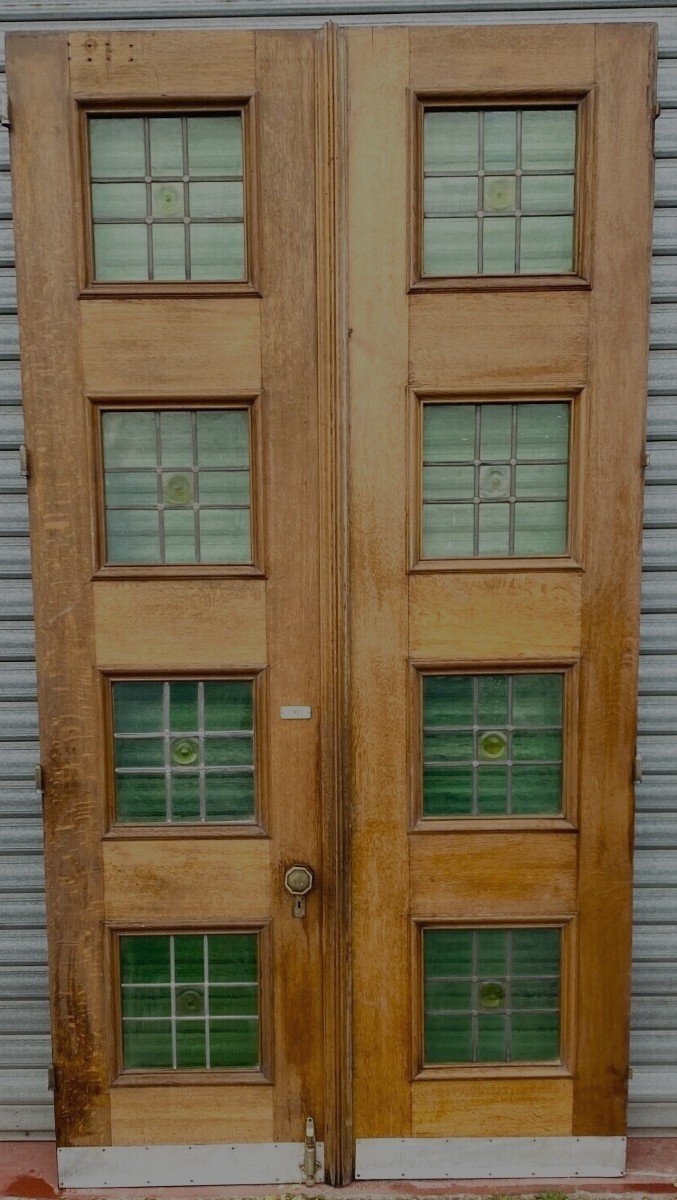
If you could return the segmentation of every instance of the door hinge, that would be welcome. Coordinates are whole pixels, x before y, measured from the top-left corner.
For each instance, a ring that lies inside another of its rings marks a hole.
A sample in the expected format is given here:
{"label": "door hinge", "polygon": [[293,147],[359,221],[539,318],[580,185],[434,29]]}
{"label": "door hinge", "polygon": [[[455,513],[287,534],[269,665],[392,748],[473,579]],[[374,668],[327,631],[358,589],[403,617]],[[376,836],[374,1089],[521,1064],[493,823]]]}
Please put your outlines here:
{"label": "door hinge", "polygon": [[643,776],[643,759],[641,755],[636,755],[633,764],[633,783],[641,783]]}
{"label": "door hinge", "polygon": [[56,1081],[56,1068],[54,1064],[50,1064],[47,1069],[47,1085],[50,1092],[54,1093]]}
{"label": "door hinge", "polygon": [[29,478],[30,474],[30,468],[28,451],[26,445],[22,443],[19,447],[19,472],[22,477]]}
{"label": "door hinge", "polygon": [[11,127],[9,99],[7,93],[2,93],[0,96],[0,126],[8,129],[8,131]]}
{"label": "door hinge", "polygon": [[314,1121],[312,1117],[308,1117],[306,1121],[304,1151],[303,1160],[299,1165],[303,1175],[303,1182],[307,1185],[314,1184],[322,1179],[322,1165],[318,1160]]}
{"label": "door hinge", "polygon": [[36,791],[42,794],[44,791],[44,774],[42,764],[36,764],[34,771],[34,782]]}

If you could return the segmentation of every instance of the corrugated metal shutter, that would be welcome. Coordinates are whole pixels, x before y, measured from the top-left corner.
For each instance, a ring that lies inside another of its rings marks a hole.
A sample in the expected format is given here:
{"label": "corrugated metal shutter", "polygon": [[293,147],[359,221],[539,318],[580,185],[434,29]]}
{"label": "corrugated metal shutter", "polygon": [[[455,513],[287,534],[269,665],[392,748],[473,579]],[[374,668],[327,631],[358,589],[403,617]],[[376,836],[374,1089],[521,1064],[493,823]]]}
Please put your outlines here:
{"label": "corrugated metal shutter", "polygon": [[[659,24],[659,99],[664,110],[657,123],[656,198],[647,480],[644,552],[645,563],[640,701],[641,750],[646,775],[638,790],[631,1106],[630,1123],[635,1129],[677,1132],[677,12],[674,7],[600,0],[598,5],[569,0],[565,11],[550,0],[410,0],[409,4],[374,0],[54,0],[2,0],[3,29],[64,29],[82,24],[100,27],[222,27],[257,24],[311,25],[329,18],[355,22],[484,24],[495,22],[650,20]],[[31,781],[37,750],[27,511],[17,452],[22,435],[7,135],[0,130],[0,580],[0,921],[0,1136],[23,1136],[51,1130],[52,1114],[47,1085],[49,1050],[40,809]]]}

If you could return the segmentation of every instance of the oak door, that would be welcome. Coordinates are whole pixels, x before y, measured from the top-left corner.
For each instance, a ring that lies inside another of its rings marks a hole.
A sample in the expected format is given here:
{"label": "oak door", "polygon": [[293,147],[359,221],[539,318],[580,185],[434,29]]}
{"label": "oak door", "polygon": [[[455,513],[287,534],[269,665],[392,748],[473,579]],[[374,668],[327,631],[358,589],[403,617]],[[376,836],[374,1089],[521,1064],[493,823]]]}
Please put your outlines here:
{"label": "oak door", "polygon": [[[317,885],[295,908],[284,875],[295,863],[321,876],[319,428],[317,356],[312,332],[317,322],[315,175],[315,39],[311,34],[114,34],[16,38],[11,49],[12,128],[36,598],[57,1128],[63,1178],[82,1184],[96,1160],[78,1159],[78,1147],[232,1146],[233,1160],[218,1159],[214,1181],[298,1178],[308,1116],[322,1139],[324,1095],[321,918]],[[207,1179],[182,1149],[139,1168],[138,1182]],[[133,1149],[106,1159],[109,1182],[138,1169]]]}
{"label": "oak door", "polygon": [[[354,1115],[358,1177],[504,1174],[521,1153],[522,1174],[605,1173],[596,1151],[622,1164],[626,1115],[631,907],[632,798],[650,233],[653,29],[625,26],[352,30],[347,35],[347,194],[350,456],[350,717],[352,724]],[[573,1139],[581,1160],[519,1144],[509,1152],[489,1139]]]}
{"label": "oak door", "polygon": [[650,240],[654,33],[650,26],[336,29],[314,32],[106,33],[9,38],[9,76],[38,655],[57,1125],[62,1183],[74,1186],[283,1182],[314,1178],[621,1173],[625,1130],[639,556]]}

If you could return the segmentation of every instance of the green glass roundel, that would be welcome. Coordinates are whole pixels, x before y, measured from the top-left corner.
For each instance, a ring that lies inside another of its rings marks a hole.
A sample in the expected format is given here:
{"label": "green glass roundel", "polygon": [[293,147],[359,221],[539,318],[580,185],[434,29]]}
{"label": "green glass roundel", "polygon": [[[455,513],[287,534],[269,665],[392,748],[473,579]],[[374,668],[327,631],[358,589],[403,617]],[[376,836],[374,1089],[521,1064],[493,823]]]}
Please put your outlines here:
{"label": "green glass roundel", "polygon": [[486,759],[495,760],[503,759],[507,756],[508,740],[506,734],[500,731],[489,730],[480,734],[479,741],[479,746],[482,757]]}
{"label": "green glass roundel", "polygon": [[199,752],[197,740],[188,738],[180,738],[173,742],[171,750],[171,756],[173,761],[180,766],[190,766],[197,762]]}
{"label": "green glass roundel", "polygon": [[176,996],[176,1010],[178,1015],[185,1016],[196,1016],[201,1015],[204,1011],[203,995],[200,991],[193,989],[182,989],[177,991]]}
{"label": "green glass roundel", "polygon": [[187,474],[175,474],[166,478],[164,484],[164,498],[166,502],[174,504],[184,504],[189,503],[192,499],[192,482],[191,477]]}
{"label": "green glass roundel", "polygon": [[499,982],[487,982],[480,985],[479,990],[479,1003],[482,1008],[499,1008],[504,1004],[505,998],[505,988]]}

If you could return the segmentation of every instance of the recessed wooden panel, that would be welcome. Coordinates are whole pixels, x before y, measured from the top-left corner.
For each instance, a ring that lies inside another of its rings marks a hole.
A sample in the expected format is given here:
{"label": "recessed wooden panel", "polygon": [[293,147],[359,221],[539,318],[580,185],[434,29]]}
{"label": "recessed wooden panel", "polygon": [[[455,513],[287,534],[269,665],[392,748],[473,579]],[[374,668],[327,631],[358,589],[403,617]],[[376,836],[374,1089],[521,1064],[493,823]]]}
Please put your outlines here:
{"label": "recessed wooden panel", "polygon": [[106,669],[144,670],[188,668],[192,670],[261,665],[266,661],[265,586],[264,581],[206,580],[149,580],[145,581],[98,581],[93,585],[97,666]]}
{"label": "recessed wooden panel", "polygon": [[107,31],[72,33],[68,39],[71,87],[74,95],[90,100],[99,97],[108,99],[133,97],[172,100],[190,95],[191,99],[241,98],[253,91],[255,84],[255,34],[251,31],[235,31],[220,37],[211,31],[186,30],[179,38],[171,31]]}
{"label": "recessed wooden panel", "polygon": [[487,573],[413,575],[410,579],[410,651],[413,658],[421,660],[485,661],[495,658],[522,660],[576,658],[580,652],[580,614],[581,578],[576,571],[513,574]]}
{"label": "recessed wooden panel", "polygon": [[273,1096],[271,1087],[254,1086],[243,1089],[242,1085],[205,1086],[119,1087],[111,1089],[111,1125],[113,1145],[182,1144],[217,1144],[227,1142],[273,1142]]}
{"label": "recessed wooden panel", "polygon": [[163,394],[191,399],[206,396],[234,397],[259,392],[261,376],[259,334],[260,302],[254,298],[203,298],[196,300],[163,297],[156,299],[137,299],[128,301],[87,299],[80,302],[85,389],[87,393],[119,399],[141,395],[161,399]]}
{"label": "recessed wooden panel", "polygon": [[427,91],[442,89],[451,94],[466,91],[486,97],[504,91],[524,91],[538,88],[542,94],[588,88],[595,82],[595,26],[523,25],[504,28],[472,26],[464,29],[412,28],[410,32],[410,82],[413,89]]}
{"label": "recessed wooden panel", "polygon": [[423,1137],[493,1137],[499,1128],[504,1137],[562,1136],[569,1135],[572,1127],[573,1081],[567,1078],[532,1078],[429,1080],[415,1081],[412,1086],[412,1134]]}
{"label": "recessed wooden panel", "polygon": [[410,877],[412,914],[416,917],[464,918],[557,916],[574,910],[576,899],[576,836],[573,832],[520,834],[467,832],[449,833],[412,834],[410,841]]}
{"label": "recessed wooden panel", "polygon": [[509,392],[512,387],[531,388],[537,397],[539,388],[572,388],[583,386],[586,381],[589,297],[587,293],[548,293],[547,304],[540,293],[484,293],[417,294],[410,296],[410,339],[411,381],[413,387],[459,391],[466,387],[476,393],[483,388]]}
{"label": "recessed wooden panel", "polygon": [[270,909],[270,844],[262,839],[222,839],[217,841],[180,839],[176,840],[107,841],[103,847],[105,918],[108,922],[124,923],[161,921],[175,927],[184,922],[195,922],[199,924],[267,919]]}

